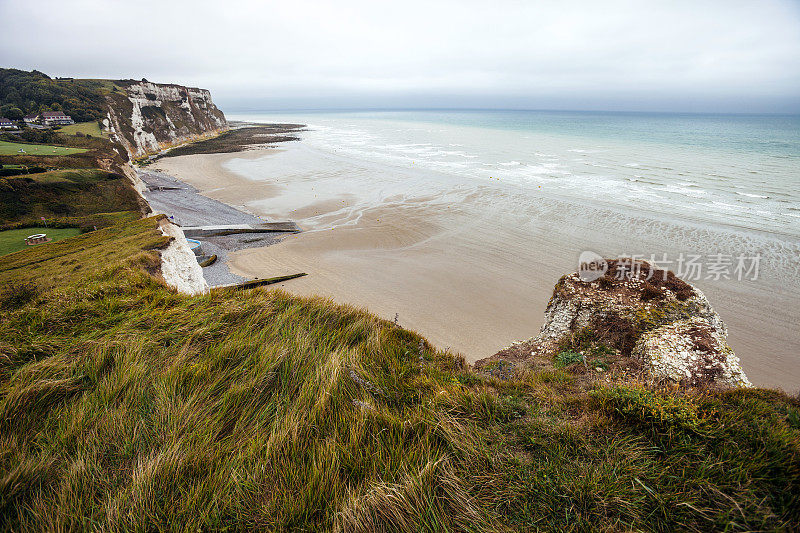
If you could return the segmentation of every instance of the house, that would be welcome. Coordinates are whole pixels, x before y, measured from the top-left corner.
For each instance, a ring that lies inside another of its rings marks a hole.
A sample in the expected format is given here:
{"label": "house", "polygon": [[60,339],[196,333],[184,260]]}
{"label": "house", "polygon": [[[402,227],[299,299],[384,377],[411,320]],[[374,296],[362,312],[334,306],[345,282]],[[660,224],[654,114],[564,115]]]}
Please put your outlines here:
{"label": "house", "polygon": [[0,129],[18,129],[16,122],[6,118],[0,118]]}
{"label": "house", "polygon": [[66,115],[60,111],[54,112],[45,112],[41,113],[40,118],[41,122],[47,126],[60,125],[65,125],[74,124],[74,122],[70,116]]}
{"label": "house", "polygon": [[33,124],[37,122],[39,118],[39,114],[30,114],[32,115],[27,115],[23,117],[24,122],[27,124]]}

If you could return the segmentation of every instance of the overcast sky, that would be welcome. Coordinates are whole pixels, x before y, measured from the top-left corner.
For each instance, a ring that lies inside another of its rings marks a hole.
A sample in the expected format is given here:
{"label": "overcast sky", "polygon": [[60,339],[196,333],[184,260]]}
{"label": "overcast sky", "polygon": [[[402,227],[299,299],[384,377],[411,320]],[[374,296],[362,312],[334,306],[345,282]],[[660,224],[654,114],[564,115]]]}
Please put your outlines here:
{"label": "overcast sky", "polygon": [[0,0],[0,65],[28,70],[35,68],[53,76],[133,78],[208,87],[223,110],[252,109],[350,107],[458,107],[769,112],[800,112],[800,0],[586,1],[422,0],[249,1]]}

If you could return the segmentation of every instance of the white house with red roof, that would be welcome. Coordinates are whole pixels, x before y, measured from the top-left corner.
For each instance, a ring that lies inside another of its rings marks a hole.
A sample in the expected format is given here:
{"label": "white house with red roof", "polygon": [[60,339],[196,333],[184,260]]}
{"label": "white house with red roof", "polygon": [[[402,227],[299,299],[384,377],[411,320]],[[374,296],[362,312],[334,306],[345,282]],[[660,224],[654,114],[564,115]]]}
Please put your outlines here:
{"label": "white house with red roof", "polygon": [[42,112],[40,115],[40,119],[43,124],[48,126],[59,125],[65,125],[74,124],[74,120],[69,116],[65,114],[61,111],[55,111],[53,112]]}

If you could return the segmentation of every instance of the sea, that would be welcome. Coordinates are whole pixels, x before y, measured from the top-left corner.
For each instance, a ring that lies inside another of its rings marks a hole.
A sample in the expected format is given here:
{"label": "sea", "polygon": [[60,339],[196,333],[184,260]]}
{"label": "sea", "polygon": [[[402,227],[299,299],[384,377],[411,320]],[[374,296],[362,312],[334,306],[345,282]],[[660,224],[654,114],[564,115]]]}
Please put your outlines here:
{"label": "sea", "polygon": [[[800,345],[800,217],[800,116],[495,110],[350,110],[309,112],[263,111],[228,113],[229,120],[306,124],[300,142],[280,145],[281,155],[270,159],[236,159],[228,163],[229,169],[257,179],[274,179],[278,192],[269,198],[252,200],[258,211],[276,217],[296,218],[309,232],[356,225],[375,208],[384,205],[427,205],[440,208],[470,204],[472,216],[519,240],[529,240],[531,250],[557,246],[576,262],[586,250],[606,257],[638,256],[673,270],[718,299],[735,299],[728,321],[747,320],[753,332],[760,330],[757,322],[781,317],[772,343],[759,348],[751,342],[740,342],[744,349],[770,349],[783,341],[788,350],[779,366],[800,366],[800,357],[787,354]],[[331,202],[320,212],[302,210],[312,196],[320,203]],[[337,208],[332,201],[346,197]],[[755,302],[748,313],[748,297]]]}

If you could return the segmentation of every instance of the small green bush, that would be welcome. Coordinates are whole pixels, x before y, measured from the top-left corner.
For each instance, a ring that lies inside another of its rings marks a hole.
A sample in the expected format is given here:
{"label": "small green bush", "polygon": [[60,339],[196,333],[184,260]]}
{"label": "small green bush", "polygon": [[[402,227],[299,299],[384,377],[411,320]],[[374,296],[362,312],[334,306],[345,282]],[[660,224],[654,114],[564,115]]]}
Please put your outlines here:
{"label": "small green bush", "polygon": [[599,399],[606,411],[648,425],[660,428],[677,428],[696,432],[701,430],[704,425],[704,420],[699,413],[697,405],[688,397],[679,396],[672,394],[664,394],[638,386],[620,386],[622,387],[604,388],[592,392],[592,396]]}
{"label": "small green bush", "polygon": [[555,366],[559,368],[565,367],[571,365],[575,363],[579,363],[584,361],[584,356],[581,354],[571,350],[564,350],[555,355]]}

